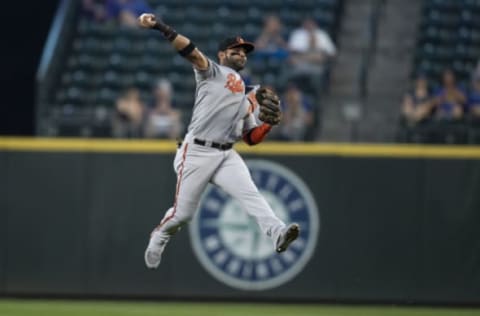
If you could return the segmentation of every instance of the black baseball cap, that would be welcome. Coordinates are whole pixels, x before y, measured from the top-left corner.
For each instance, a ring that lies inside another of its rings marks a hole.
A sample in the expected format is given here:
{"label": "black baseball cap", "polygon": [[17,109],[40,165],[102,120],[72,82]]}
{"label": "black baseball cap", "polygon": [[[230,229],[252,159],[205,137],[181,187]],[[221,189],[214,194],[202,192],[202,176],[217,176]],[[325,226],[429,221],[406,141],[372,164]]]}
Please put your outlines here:
{"label": "black baseball cap", "polygon": [[255,47],[253,43],[245,41],[244,39],[239,36],[235,37],[230,37],[225,39],[219,43],[218,51],[224,51],[228,49],[239,47],[241,47],[245,48],[247,54],[253,51]]}

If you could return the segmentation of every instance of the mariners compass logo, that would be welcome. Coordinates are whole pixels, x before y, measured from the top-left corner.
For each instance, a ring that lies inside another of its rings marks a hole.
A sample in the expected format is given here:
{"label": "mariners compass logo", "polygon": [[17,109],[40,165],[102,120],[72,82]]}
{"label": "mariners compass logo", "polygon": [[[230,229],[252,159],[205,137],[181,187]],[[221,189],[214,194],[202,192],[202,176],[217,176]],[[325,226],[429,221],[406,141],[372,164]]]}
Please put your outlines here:
{"label": "mariners compass logo", "polygon": [[313,253],[317,239],[319,222],[317,206],[308,188],[301,179],[288,169],[276,163],[263,160],[248,160],[247,164],[251,172],[254,181],[267,201],[271,205],[277,216],[287,223],[296,222],[301,225],[301,233],[298,239],[283,253],[279,254],[274,251],[272,240],[268,237],[263,235],[254,219],[248,216],[246,212],[241,208],[240,203],[215,186],[209,186],[202,198],[198,211],[190,226],[190,235],[193,248],[201,263],[207,271],[220,281],[234,288],[245,290],[264,290],[276,287],[292,279],[301,272]]}

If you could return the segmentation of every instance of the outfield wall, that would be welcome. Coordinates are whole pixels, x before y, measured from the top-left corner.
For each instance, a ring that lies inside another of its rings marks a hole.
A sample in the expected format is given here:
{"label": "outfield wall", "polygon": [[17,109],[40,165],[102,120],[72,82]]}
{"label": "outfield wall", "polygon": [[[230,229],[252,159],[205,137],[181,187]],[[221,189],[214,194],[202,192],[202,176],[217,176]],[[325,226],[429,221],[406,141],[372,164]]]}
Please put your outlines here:
{"label": "outfield wall", "polygon": [[240,146],[239,150],[247,160],[260,159],[281,165],[302,179],[311,192],[318,208],[319,228],[312,255],[305,265],[291,280],[266,290],[249,290],[232,287],[208,272],[193,249],[189,229],[182,230],[168,246],[160,270],[148,271],[143,265],[143,253],[150,231],[173,201],[176,179],[172,167],[175,144],[168,142],[63,141],[20,139],[0,139],[0,295],[125,296],[171,298],[190,298],[322,300],[439,303],[480,303],[480,148],[320,145],[312,146],[304,145],[270,144],[251,149]]}

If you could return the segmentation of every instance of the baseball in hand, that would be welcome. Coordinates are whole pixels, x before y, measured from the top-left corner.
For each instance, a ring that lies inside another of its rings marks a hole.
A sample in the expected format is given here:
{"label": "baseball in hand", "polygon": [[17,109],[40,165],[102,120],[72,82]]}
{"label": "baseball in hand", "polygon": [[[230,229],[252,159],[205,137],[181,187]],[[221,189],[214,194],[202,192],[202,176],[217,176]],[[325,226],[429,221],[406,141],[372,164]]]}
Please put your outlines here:
{"label": "baseball in hand", "polygon": [[154,14],[148,13],[143,13],[143,14],[139,16],[138,21],[140,26],[146,28],[151,28],[155,26],[156,22],[156,18]]}

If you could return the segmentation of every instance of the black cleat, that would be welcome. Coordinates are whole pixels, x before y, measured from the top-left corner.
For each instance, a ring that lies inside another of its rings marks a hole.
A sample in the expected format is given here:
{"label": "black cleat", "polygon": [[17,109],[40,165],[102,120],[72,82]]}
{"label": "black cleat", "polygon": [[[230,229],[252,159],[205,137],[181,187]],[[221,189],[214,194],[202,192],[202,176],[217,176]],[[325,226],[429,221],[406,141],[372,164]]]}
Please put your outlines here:
{"label": "black cleat", "polygon": [[279,237],[277,241],[276,251],[279,253],[284,252],[293,241],[296,240],[300,232],[300,228],[298,224],[294,223],[293,223],[283,228],[285,229],[281,232]]}

